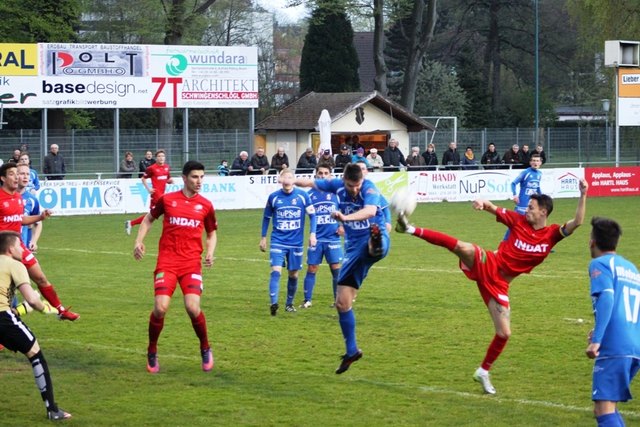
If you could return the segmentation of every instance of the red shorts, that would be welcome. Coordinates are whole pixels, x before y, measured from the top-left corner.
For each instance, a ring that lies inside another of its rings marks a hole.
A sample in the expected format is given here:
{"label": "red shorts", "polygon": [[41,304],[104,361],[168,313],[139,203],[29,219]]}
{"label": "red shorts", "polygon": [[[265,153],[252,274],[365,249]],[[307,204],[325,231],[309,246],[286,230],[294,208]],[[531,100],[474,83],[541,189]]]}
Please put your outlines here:
{"label": "red shorts", "polygon": [[21,242],[21,245],[23,249],[22,260],[23,265],[28,269],[39,262],[37,260],[36,258],[30,250],[25,246],[23,242]]}
{"label": "red shorts", "polygon": [[179,273],[174,270],[157,268],[154,274],[154,292],[155,296],[162,295],[172,296],[179,282],[183,295],[192,294],[201,295],[203,290],[203,285],[201,272]]}
{"label": "red shorts", "polygon": [[500,274],[495,252],[488,252],[475,244],[474,266],[470,269],[460,261],[460,268],[468,278],[475,281],[486,306],[491,298],[495,299],[500,305],[509,308],[509,296],[508,298],[509,283]]}

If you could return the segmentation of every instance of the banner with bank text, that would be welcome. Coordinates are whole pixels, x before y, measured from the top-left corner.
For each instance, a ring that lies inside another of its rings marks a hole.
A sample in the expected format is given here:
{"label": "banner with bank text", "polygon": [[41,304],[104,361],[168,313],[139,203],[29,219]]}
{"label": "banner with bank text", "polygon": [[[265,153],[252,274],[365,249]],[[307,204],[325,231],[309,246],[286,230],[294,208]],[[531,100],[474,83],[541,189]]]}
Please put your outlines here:
{"label": "banner with bank text", "polygon": [[256,47],[224,46],[188,46],[48,43],[32,44],[16,44],[0,43],[0,102],[6,108],[258,108],[258,56]]}
{"label": "banner with bank text", "polygon": [[[511,183],[522,170],[501,170],[497,171],[454,171],[370,173],[367,178],[373,181],[389,200],[398,188],[408,186],[416,195],[420,202],[469,201],[479,198],[505,202],[512,198]],[[84,180],[45,181],[37,195],[42,208],[50,209],[57,215],[112,214],[139,213],[149,211],[149,195],[139,179],[92,179]],[[235,176],[224,177],[206,176],[200,193],[211,200],[217,210],[264,208],[269,194],[281,188],[276,175]],[[578,181],[584,177],[584,169],[543,169],[542,191],[555,198],[579,197]],[[167,185],[166,192],[181,190],[182,186],[181,178],[174,178],[175,183]]]}

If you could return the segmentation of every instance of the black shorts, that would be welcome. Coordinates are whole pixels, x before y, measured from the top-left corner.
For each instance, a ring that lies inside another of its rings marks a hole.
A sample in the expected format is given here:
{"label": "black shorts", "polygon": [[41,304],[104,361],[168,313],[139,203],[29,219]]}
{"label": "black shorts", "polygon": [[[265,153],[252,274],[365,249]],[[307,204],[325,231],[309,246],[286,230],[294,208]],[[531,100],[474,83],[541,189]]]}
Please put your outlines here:
{"label": "black shorts", "polygon": [[32,348],[36,341],[36,337],[28,327],[27,325],[22,322],[20,317],[8,310],[6,311],[0,312],[0,344],[4,345],[9,350],[25,354]]}

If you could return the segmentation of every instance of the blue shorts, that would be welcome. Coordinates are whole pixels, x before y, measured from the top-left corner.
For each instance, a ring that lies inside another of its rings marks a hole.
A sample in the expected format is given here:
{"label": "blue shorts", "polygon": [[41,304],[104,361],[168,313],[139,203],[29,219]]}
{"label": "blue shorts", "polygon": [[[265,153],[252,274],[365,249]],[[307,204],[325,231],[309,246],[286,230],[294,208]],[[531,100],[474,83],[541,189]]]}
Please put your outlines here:
{"label": "blue shorts", "polygon": [[307,251],[307,265],[318,265],[322,263],[323,255],[329,265],[342,263],[343,255],[343,251],[341,241],[326,242],[317,242],[316,247],[309,247]]}
{"label": "blue shorts", "polygon": [[388,253],[390,246],[389,235],[383,232],[382,237],[382,242],[383,254],[379,257],[370,257],[368,249],[368,237],[364,239],[345,241],[345,255],[337,282],[338,286],[348,286],[359,289],[367,275],[371,266],[385,257]]}
{"label": "blue shorts", "polygon": [[297,271],[302,269],[303,263],[303,255],[304,251],[302,246],[298,247],[293,247],[271,246],[270,251],[270,257],[271,267],[277,266],[284,267],[286,266],[288,271]]}
{"label": "blue shorts", "polygon": [[601,401],[625,402],[631,399],[630,384],[640,367],[640,359],[631,357],[611,357],[613,358],[596,359],[593,371],[592,401]]}

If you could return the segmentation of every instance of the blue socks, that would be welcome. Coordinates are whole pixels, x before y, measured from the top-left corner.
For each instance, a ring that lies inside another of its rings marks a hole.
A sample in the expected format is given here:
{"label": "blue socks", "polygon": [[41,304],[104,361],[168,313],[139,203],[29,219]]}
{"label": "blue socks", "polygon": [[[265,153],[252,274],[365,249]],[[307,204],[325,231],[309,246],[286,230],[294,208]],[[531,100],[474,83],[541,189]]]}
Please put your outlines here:
{"label": "blue socks", "polygon": [[316,273],[313,273],[309,271],[307,271],[304,281],[304,300],[307,301],[311,301],[316,280]]}
{"label": "blue socks", "polygon": [[279,288],[279,281],[282,273],[276,271],[272,271],[270,275],[269,288],[271,304],[275,304],[278,302]]}
{"label": "blue socks", "polygon": [[345,341],[346,349],[346,354],[350,356],[354,354],[358,351],[358,347],[357,347],[355,330],[356,322],[355,316],[351,308],[348,312],[339,312],[339,321],[343,336]]}
{"label": "blue socks", "polygon": [[624,427],[625,425],[620,413],[617,411],[613,413],[606,414],[596,417],[598,427]]}
{"label": "blue socks", "polygon": [[298,279],[297,277],[293,278],[292,277],[288,277],[287,288],[287,292],[286,305],[290,305],[294,303],[293,302],[297,289],[298,283]]}
{"label": "blue socks", "polygon": [[337,286],[338,278],[340,271],[340,267],[331,270],[332,278],[332,284],[334,300],[335,301],[337,294]]}

